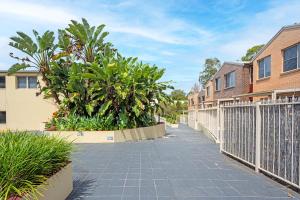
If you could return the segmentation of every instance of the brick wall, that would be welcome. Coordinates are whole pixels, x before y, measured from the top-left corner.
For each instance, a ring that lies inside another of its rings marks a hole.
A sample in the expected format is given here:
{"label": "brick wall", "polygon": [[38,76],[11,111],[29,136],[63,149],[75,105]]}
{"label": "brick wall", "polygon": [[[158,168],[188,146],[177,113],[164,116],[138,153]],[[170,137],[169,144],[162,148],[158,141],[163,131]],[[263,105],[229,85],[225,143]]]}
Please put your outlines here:
{"label": "brick wall", "polygon": [[[249,66],[247,67],[242,64],[236,63],[224,63],[221,68],[215,75],[213,81],[214,98],[217,99],[231,98],[233,96],[242,94],[247,93],[249,92],[250,78]],[[225,75],[228,73],[235,71],[235,86],[231,88],[226,88],[225,81]],[[221,82],[221,87],[219,91],[216,91],[216,87],[215,86],[216,82],[216,78],[220,78]]]}
{"label": "brick wall", "polygon": [[201,104],[203,103],[202,98],[203,96],[204,98],[204,91],[199,91],[201,92],[196,92],[192,93],[189,95],[188,96],[188,110],[191,110],[201,108]]}
{"label": "brick wall", "polygon": [[[283,30],[263,52],[253,61],[253,91],[256,92],[273,90],[277,89],[300,88],[300,69],[289,72],[283,73],[283,54],[282,50],[286,48],[295,44],[300,43],[300,27],[296,28]],[[258,61],[263,58],[270,55],[271,55],[271,77],[259,80],[258,77]]]}

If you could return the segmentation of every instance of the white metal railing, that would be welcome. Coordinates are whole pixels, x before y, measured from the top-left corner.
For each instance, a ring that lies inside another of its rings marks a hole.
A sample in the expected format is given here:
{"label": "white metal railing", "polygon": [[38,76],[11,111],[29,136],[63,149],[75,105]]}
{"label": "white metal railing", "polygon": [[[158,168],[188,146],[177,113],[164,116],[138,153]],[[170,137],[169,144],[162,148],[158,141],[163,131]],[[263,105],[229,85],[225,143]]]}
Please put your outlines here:
{"label": "white metal railing", "polygon": [[197,130],[206,129],[214,137],[217,142],[220,141],[220,151],[224,153],[232,156],[254,167],[257,172],[263,171],[300,189],[300,99],[288,99],[287,98],[274,101],[265,101],[253,103],[251,102],[244,102],[228,104],[219,107],[193,110],[188,111],[188,126]]}
{"label": "white metal railing", "polygon": [[208,131],[213,137],[216,141],[219,141],[219,137],[218,114],[219,109],[216,107],[212,107],[214,108],[200,109],[198,110],[197,115],[197,129],[204,129]]}
{"label": "white metal railing", "polygon": [[210,108],[201,109],[189,110],[188,113],[188,126],[194,129],[208,132],[216,142],[219,142],[219,131],[220,127],[219,126],[219,108],[217,107],[214,107]]}
{"label": "white metal railing", "polygon": [[180,117],[180,123],[184,124],[188,124],[188,114],[181,114]]}
{"label": "white metal railing", "polygon": [[251,103],[245,103],[225,105],[220,108],[221,136],[221,141],[220,150],[225,153],[229,154],[255,167],[256,171],[263,171],[300,189],[300,105],[300,101],[293,98],[290,102],[288,99],[273,101],[269,101],[259,102],[255,104]]}
{"label": "white metal railing", "polygon": [[222,122],[221,127],[222,138],[221,141],[221,150],[231,155],[239,158],[251,165],[255,166],[255,160],[256,138],[256,134],[255,136],[256,130],[256,105],[251,103],[245,104],[237,104],[229,105],[221,107],[221,115],[220,117]]}

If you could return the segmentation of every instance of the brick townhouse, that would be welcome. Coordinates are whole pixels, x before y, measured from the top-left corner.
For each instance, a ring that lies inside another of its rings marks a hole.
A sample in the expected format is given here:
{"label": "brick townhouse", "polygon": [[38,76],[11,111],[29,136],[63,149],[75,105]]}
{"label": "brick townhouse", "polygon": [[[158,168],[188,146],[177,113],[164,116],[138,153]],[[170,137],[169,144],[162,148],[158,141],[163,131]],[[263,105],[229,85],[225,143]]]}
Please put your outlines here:
{"label": "brick townhouse", "polygon": [[228,62],[224,62],[220,69],[215,74],[212,79],[213,83],[213,88],[214,98],[215,104],[222,104],[226,102],[230,102],[242,100],[245,101],[250,99],[248,97],[238,98],[233,98],[233,96],[247,93],[252,92],[252,80],[251,76],[252,72],[252,66],[246,63]]}
{"label": "brick townhouse", "polygon": [[245,97],[250,96],[254,98],[254,101],[265,99],[275,99],[285,97],[291,98],[293,96],[300,97],[300,24],[293,24],[295,25],[286,26],[280,29],[277,33],[255,56],[252,60],[253,68],[253,93],[238,95],[234,97]]}
{"label": "brick townhouse", "polygon": [[190,92],[190,94],[188,96],[188,110],[198,109],[200,108],[204,108],[205,95],[205,91],[203,90],[199,91],[194,91]]}

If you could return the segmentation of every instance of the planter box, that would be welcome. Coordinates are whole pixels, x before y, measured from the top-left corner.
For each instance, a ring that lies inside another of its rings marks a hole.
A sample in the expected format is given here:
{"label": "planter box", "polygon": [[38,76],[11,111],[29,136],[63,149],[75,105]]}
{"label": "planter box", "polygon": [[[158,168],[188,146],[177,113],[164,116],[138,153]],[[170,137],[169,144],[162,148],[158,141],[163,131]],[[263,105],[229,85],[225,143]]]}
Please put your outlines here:
{"label": "planter box", "polygon": [[[72,167],[71,163],[70,163],[48,179],[43,185],[37,187],[40,194],[37,194],[38,200],[65,200],[72,191],[73,189]],[[23,197],[22,200],[29,199],[27,198],[29,197]],[[33,198],[29,198],[30,199],[35,199]]]}
{"label": "planter box", "polygon": [[132,129],[128,129],[112,131],[44,131],[47,135],[59,137],[66,139],[75,143],[114,143],[131,141],[135,141],[151,139],[159,138],[164,136],[166,132],[165,129],[165,124],[158,124],[153,126],[147,127],[143,127]]}

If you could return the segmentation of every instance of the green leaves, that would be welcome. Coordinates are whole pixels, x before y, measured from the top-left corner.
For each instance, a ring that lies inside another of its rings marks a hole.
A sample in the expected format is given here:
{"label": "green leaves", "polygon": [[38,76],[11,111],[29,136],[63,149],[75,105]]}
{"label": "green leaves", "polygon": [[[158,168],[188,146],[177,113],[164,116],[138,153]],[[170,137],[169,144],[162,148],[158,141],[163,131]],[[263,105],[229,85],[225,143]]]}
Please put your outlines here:
{"label": "green leaves", "polygon": [[99,110],[98,114],[99,116],[103,116],[108,109],[111,105],[112,104],[112,100],[105,102],[101,107]]}
{"label": "green leaves", "polygon": [[[33,39],[21,32],[18,32],[16,37],[12,37],[11,45],[27,55],[25,58],[11,56],[21,62],[11,67],[10,72],[13,73],[31,66],[36,67],[41,73],[44,83],[41,91],[46,98],[54,98],[58,105],[60,115],[55,117],[51,122],[58,130],[98,129],[103,129],[108,130],[115,129],[132,128],[142,126],[147,126],[155,123],[153,116],[156,110],[160,108],[162,103],[168,100],[167,96],[164,92],[167,88],[171,88],[170,82],[159,82],[165,70],[138,61],[138,59],[132,57],[126,58],[116,51],[110,42],[105,42],[105,38],[109,33],[104,31],[105,25],[94,26],[90,25],[86,19],[82,19],[82,21],[78,22],[74,20],[64,29],[58,30],[58,37],[57,44],[54,36],[54,32],[50,31],[40,34],[33,29]],[[87,123],[90,119],[91,124]]]}
{"label": "green leaves", "polygon": [[9,45],[17,49],[30,56],[33,56],[37,51],[37,44],[33,42],[33,40],[26,34],[22,32],[17,32],[17,36],[9,38],[13,41],[8,43],[10,44]]}
{"label": "green leaves", "polygon": [[72,149],[72,144],[60,139],[50,137],[43,135],[34,134],[29,132],[14,132],[8,131],[0,133],[0,200],[6,200],[11,198],[9,197],[22,197],[26,194],[32,194],[31,199],[37,199],[36,193],[38,195],[37,186],[45,182],[47,178],[69,163]]}
{"label": "green leaves", "polygon": [[12,66],[11,67],[8,71],[9,76],[10,75],[15,73],[21,70],[23,70],[30,67],[30,66],[29,64],[21,63],[22,64],[17,63]]}

